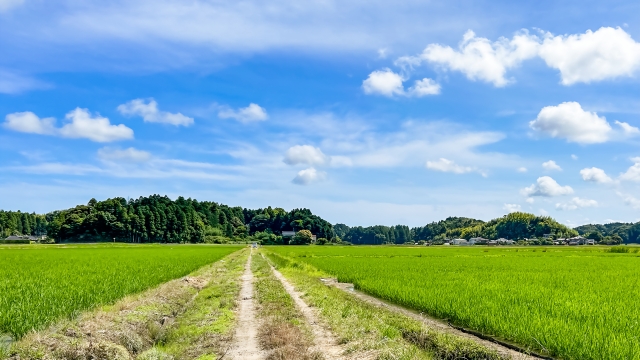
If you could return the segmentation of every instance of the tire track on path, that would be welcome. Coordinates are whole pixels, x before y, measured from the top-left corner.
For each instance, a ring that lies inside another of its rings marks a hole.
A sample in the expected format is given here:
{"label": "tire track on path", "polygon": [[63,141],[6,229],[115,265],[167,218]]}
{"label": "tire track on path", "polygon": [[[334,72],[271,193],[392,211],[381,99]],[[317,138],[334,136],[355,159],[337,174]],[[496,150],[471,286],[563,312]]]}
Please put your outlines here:
{"label": "tire track on path", "polygon": [[343,347],[338,344],[338,340],[328,328],[324,324],[319,321],[314,309],[307,305],[301,296],[300,292],[296,291],[294,287],[280,272],[270,265],[275,277],[280,281],[287,292],[294,301],[297,307],[309,325],[311,329],[314,339],[314,344],[313,351],[317,351],[323,354],[329,359],[337,359],[341,360],[346,359],[343,355],[344,351]]}
{"label": "tire track on path", "polygon": [[266,353],[260,349],[259,343],[257,337],[257,333],[259,326],[256,314],[256,305],[253,297],[254,291],[254,277],[251,269],[252,249],[246,262],[245,269],[242,279],[242,284],[240,294],[237,325],[233,343],[230,348],[225,357],[226,358],[237,360],[259,360],[266,358]]}

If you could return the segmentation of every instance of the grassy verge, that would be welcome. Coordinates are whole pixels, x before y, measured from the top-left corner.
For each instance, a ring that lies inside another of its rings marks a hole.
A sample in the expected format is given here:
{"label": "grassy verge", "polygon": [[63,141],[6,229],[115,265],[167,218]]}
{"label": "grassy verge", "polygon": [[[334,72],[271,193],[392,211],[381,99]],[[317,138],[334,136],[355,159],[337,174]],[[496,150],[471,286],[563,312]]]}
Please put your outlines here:
{"label": "grassy verge", "polygon": [[[241,251],[229,255],[222,260],[202,268],[183,278],[170,281],[156,288],[122,299],[111,306],[107,306],[80,315],[74,319],[61,321],[43,331],[30,333],[18,342],[14,343],[6,355],[11,359],[133,359],[166,359],[171,357],[186,358],[178,347],[172,349],[175,337],[189,320],[185,320],[208,296],[215,297],[213,289],[224,288],[224,292],[234,291],[233,286],[229,286],[239,275],[231,271],[236,263],[242,264],[246,260],[247,252]],[[220,333],[224,333],[227,325],[233,322],[233,315],[223,310],[233,306],[234,294],[229,296],[232,300],[223,306],[216,302],[219,311],[214,315],[221,325]],[[170,350],[166,353],[158,351],[157,347],[166,346]]]}
{"label": "grassy verge", "polygon": [[402,315],[368,304],[338,289],[324,285],[319,279],[328,276],[307,264],[297,263],[286,257],[269,252],[267,248],[264,252],[277,267],[305,296],[305,301],[310,305],[318,308],[321,316],[345,345],[348,352],[360,357],[367,357],[381,359],[502,359],[497,353],[474,342],[428,328],[419,322]]}
{"label": "grassy verge", "polygon": [[261,323],[258,334],[261,347],[265,350],[270,351],[267,360],[292,360],[296,359],[305,360],[323,359],[322,354],[312,351],[313,340],[310,331],[303,317],[297,309],[293,300],[288,294],[280,282],[273,274],[267,262],[259,254],[255,254],[252,259],[252,268],[255,278],[255,295],[258,305],[258,312]]}
{"label": "grassy verge", "polygon": [[235,317],[233,312],[240,289],[240,278],[243,272],[248,253],[247,249],[226,258],[217,264],[214,274],[207,286],[197,295],[186,311],[176,319],[176,323],[167,333],[162,341],[136,359],[150,360],[173,359],[180,360],[187,359],[212,360],[223,356],[227,349],[233,328]]}

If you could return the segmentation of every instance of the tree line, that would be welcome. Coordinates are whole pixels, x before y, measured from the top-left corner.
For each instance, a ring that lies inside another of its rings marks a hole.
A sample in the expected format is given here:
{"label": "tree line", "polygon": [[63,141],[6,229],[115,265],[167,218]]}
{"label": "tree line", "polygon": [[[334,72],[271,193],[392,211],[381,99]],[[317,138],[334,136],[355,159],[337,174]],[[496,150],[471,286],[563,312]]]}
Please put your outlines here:
{"label": "tree line", "polygon": [[307,209],[295,209],[288,212],[280,208],[271,208],[254,210],[232,207],[214,202],[178,197],[175,201],[165,196],[153,195],[129,200],[120,197],[99,201],[92,199],[85,205],[40,215],[17,212],[0,212],[0,230],[5,236],[14,235],[46,235],[55,242],[75,242],[112,241],[138,243],[158,242],[163,243],[222,243],[232,239],[247,239],[251,236],[265,234],[281,241],[282,231],[301,230],[306,229],[320,237],[333,238],[332,224],[313,214]]}
{"label": "tree line", "polygon": [[565,238],[575,236],[579,234],[603,243],[640,242],[640,223],[612,223],[603,225],[591,224],[571,229],[547,216],[537,216],[527,213],[515,212],[487,222],[465,217],[451,217],[419,227],[410,228],[405,225],[386,226],[380,225],[365,227],[360,226],[350,227],[344,224],[333,225],[306,209],[294,209],[289,211],[279,208],[250,209],[180,197],[173,201],[166,196],[154,195],[128,200],[120,197],[99,201],[91,199],[87,204],[64,210],[50,212],[44,215],[17,211],[0,211],[0,239],[12,235],[46,235],[55,242],[97,241],[113,241],[139,243],[157,242],[166,243],[223,243],[231,239],[256,241],[266,244],[304,244],[310,242],[309,236],[283,237],[281,232],[307,230],[317,237],[319,243],[386,244],[399,244],[423,241],[442,243],[445,239],[481,237],[489,239],[505,238],[515,240],[541,238],[547,234],[555,238]]}
{"label": "tree line", "polygon": [[343,224],[334,225],[335,234],[341,239],[356,244],[396,244],[426,241],[436,243],[442,243],[447,239],[460,238],[469,239],[475,237],[481,237],[492,240],[503,238],[515,240],[524,239],[540,238],[547,234],[557,238],[564,238],[579,235],[577,231],[559,223],[550,217],[519,212],[515,212],[487,222],[463,217],[449,217],[444,220],[433,222],[422,227],[415,227],[410,229],[406,226],[402,225],[391,226],[349,227]]}

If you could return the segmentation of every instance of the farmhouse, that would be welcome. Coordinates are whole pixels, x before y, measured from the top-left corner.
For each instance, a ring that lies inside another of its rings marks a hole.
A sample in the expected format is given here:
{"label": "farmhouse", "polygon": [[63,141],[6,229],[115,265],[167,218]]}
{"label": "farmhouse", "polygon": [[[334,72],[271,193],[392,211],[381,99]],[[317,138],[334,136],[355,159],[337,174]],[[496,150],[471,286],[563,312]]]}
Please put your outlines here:
{"label": "farmhouse", "polygon": [[470,244],[467,240],[463,239],[455,239],[451,241],[451,245],[459,245],[463,246],[470,245]]}
{"label": "farmhouse", "polygon": [[476,238],[472,238],[469,240],[470,244],[475,245],[486,245],[489,240],[481,237],[474,237]]}

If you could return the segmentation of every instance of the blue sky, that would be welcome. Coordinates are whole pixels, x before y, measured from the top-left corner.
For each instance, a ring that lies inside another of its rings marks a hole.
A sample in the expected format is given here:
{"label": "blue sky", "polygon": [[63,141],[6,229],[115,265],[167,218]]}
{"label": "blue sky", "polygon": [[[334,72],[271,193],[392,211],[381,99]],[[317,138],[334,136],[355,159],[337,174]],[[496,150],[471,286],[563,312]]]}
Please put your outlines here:
{"label": "blue sky", "polygon": [[88,1],[0,0],[0,209],[45,212],[108,197],[137,197],[156,193],[215,201],[252,208],[276,206],[288,209],[305,206],[329,221],[354,225],[399,224],[418,226],[450,216],[467,216],[486,220],[517,210],[552,216],[567,225],[640,220],[640,3],[631,1],[517,1],[393,1],[241,1]]}

